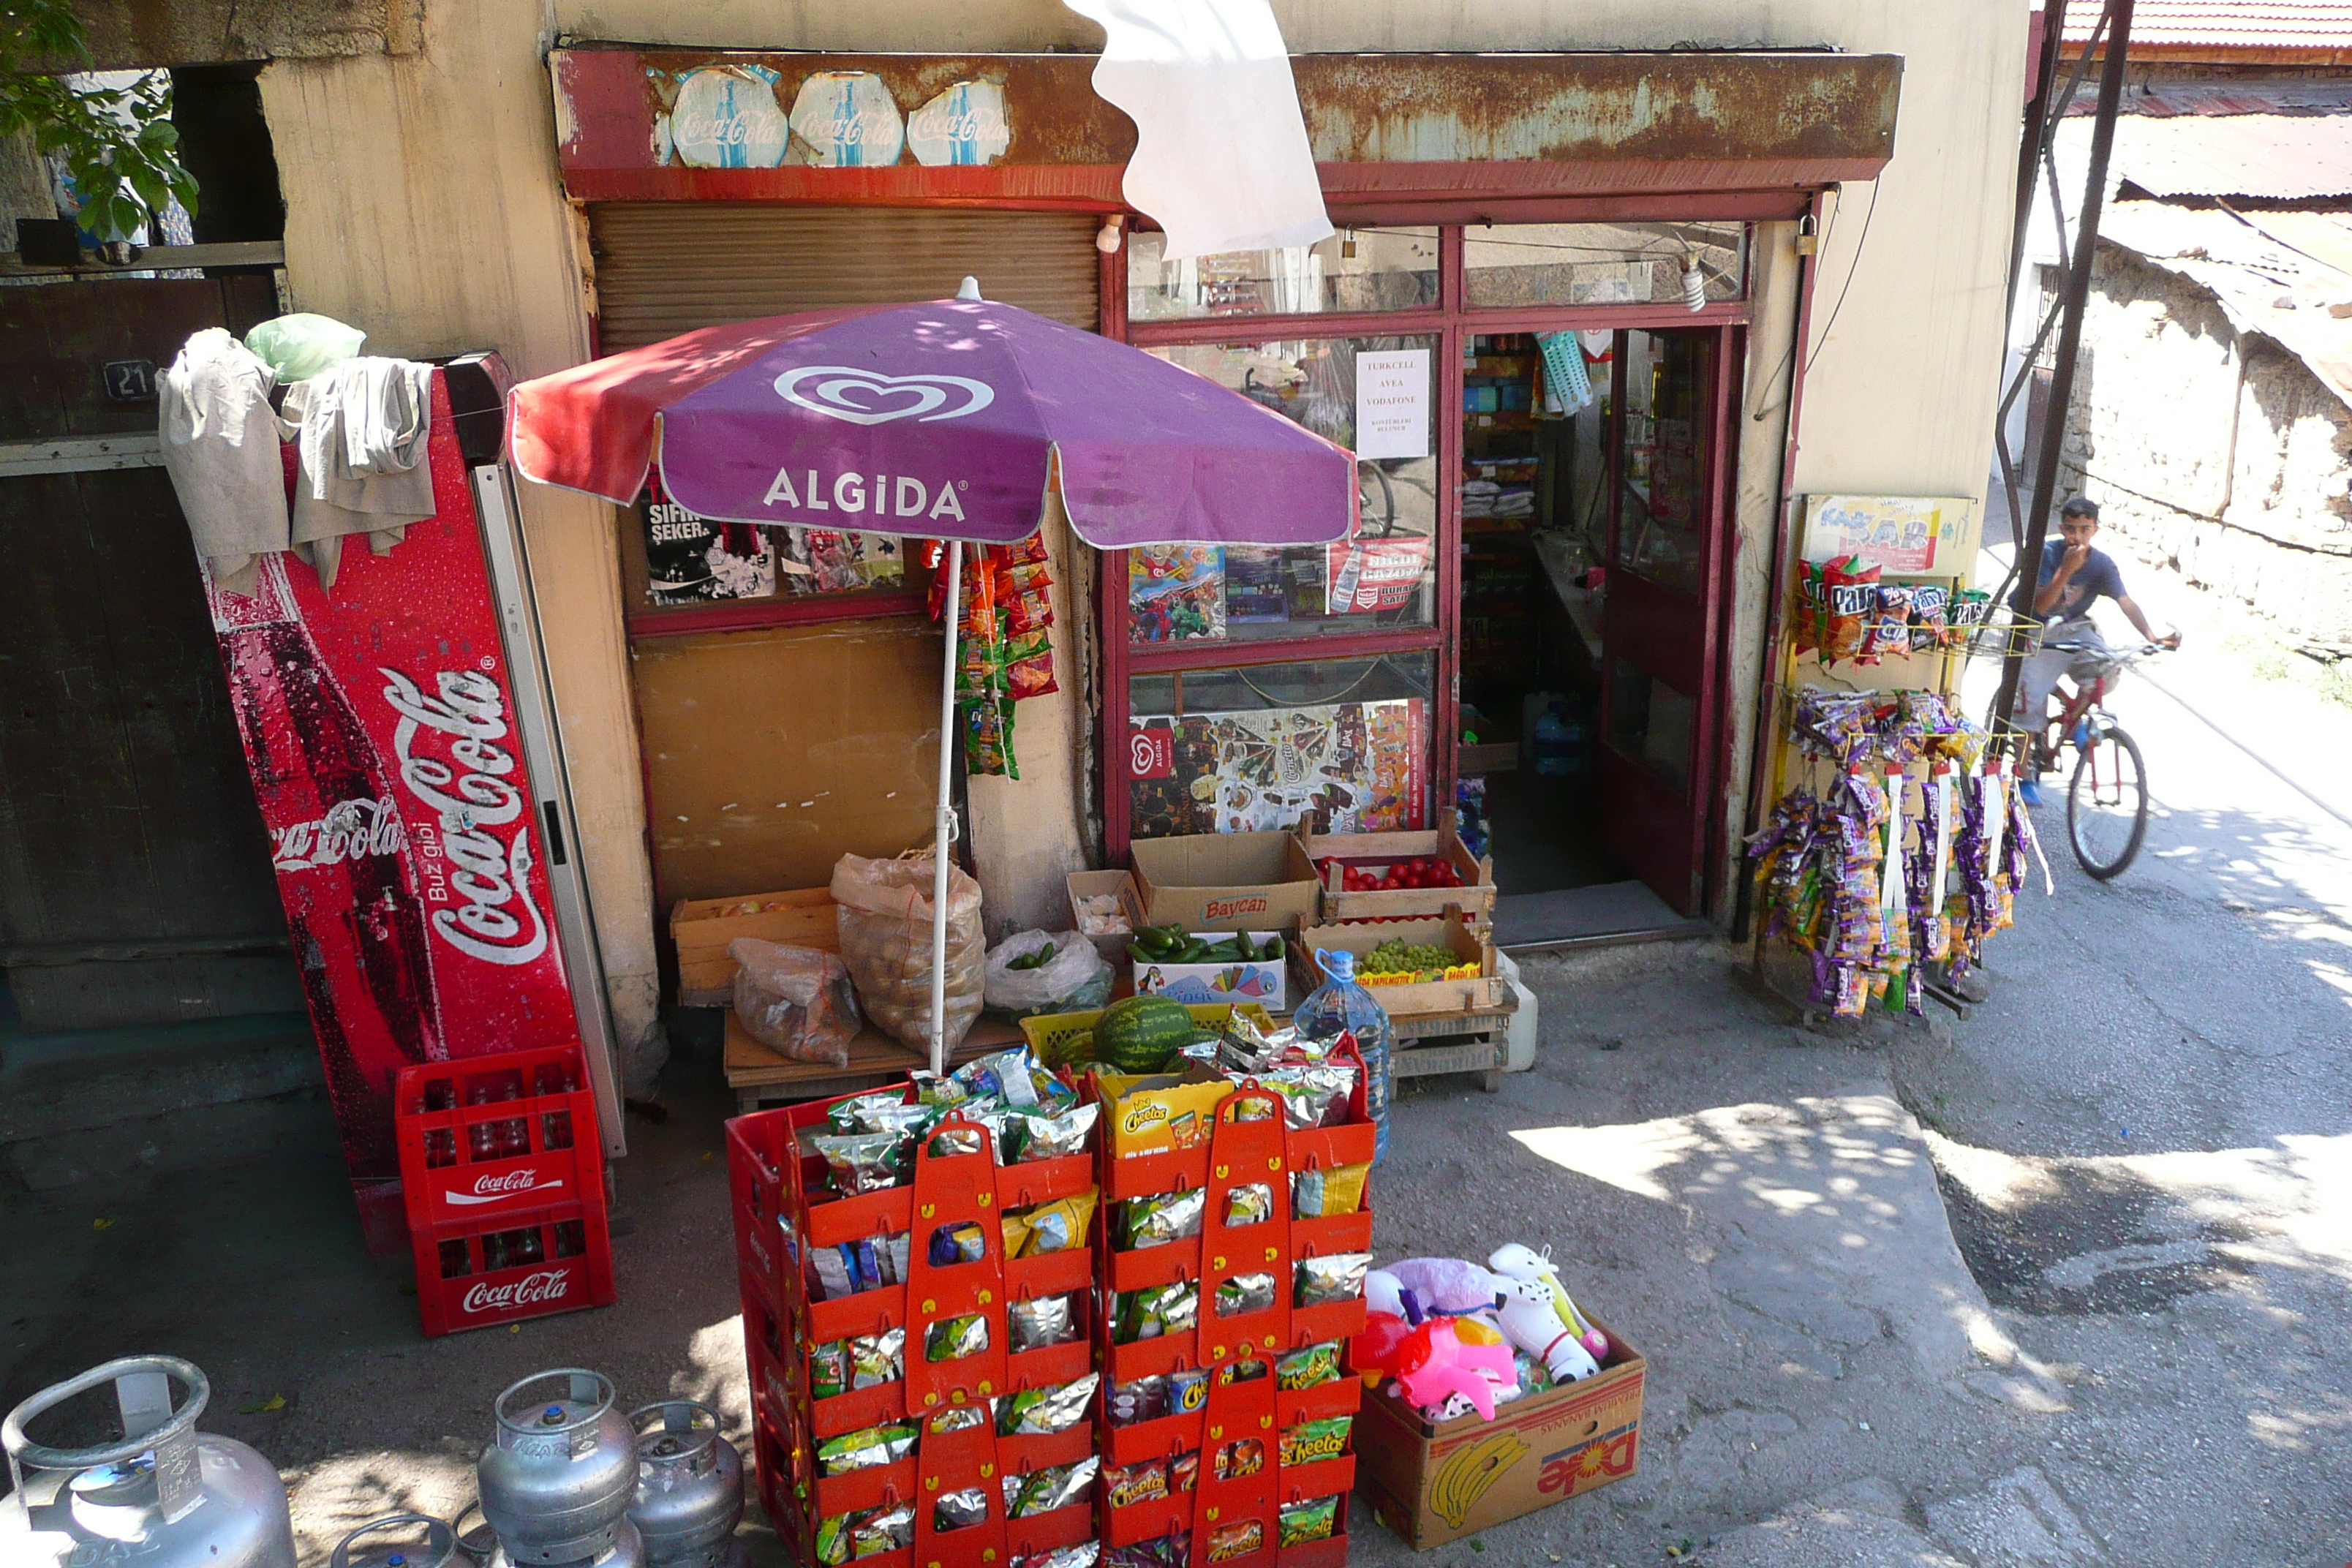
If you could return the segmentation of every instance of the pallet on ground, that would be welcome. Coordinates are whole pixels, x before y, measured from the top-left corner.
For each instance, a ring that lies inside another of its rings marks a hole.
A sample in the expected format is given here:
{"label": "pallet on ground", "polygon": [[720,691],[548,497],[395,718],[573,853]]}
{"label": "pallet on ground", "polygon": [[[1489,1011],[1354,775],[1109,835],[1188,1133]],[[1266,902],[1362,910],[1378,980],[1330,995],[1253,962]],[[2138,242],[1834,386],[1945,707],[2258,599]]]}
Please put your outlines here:
{"label": "pallet on ground", "polygon": [[[767,1104],[824,1098],[881,1086],[929,1065],[928,1058],[870,1025],[851,1041],[846,1066],[799,1061],[785,1057],[754,1038],[730,1009],[726,1018],[723,1061],[727,1082],[736,1092],[740,1110],[748,1112]],[[978,1020],[950,1057],[950,1065],[1020,1044],[1024,1037],[1018,1026]]]}
{"label": "pallet on ground", "polygon": [[1501,1043],[1488,1037],[1393,1051],[1389,1058],[1391,1077],[1393,1080],[1459,1073],[1481,1074],[1483,1089],[1489,1093],[1499,1092],[1505,1048]]}

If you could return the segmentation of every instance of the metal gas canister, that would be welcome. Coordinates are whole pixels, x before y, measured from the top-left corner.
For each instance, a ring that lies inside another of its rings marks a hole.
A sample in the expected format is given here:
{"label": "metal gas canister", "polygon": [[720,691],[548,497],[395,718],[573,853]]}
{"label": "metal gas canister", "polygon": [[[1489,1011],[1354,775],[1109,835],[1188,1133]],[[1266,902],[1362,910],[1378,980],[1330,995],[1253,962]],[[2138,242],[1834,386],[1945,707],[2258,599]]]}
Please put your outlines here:
{"label": "metal gas canister", "polygon": [[743,1510],[743,1471],[740,1455],[720,1433],[718,1414],[699,1403],[679,1400],[647,1405],[631,1414],[638,1462],[638,1496],[628,1515],[642,1534],[648,1568],[717,1568],[726,1555]]}
{"label": "metal gas canister", "polygon": [[[347,1534],[331,1551],[330,1568],[448,1568],[458,1553],[458,1541],[452,1525],[430,1516],[411,1513],[387,1516],[364,1523]],[[366,1549],[354,1555],[354,1544],[373,1536]]]}
{"label": "metal gas canister", "polygon": [[494,1404],[498,1432],[477,1463],[481,1512],[499,1538],[504,1557],[516,1564],[568,1563],[599,1559],[636,1542],[626,1516],[636,1494],[638,1458],[631,1425],[615,1408],[614,1386],[604,1375],[583,1369],[560,1369],[529,1376],[505,1390]]}
{"label": "metal gas canister", "polygon": [[[244,1444],[194,1429],[211,1395],[208,1380],[194,1364],[172,1356],[134,1356],[113,1361],[36,1394],[13,1409],[0,1426],[15,1489],[0,1502],[0,1563],[107,1568],[296,1568],[287,1492],[273,1464]],[[124,1438],[111,1445],[69,1450],[34,1442],[26,1424],[58,1405],[111,1382]],[[173,1384],[185,1392],[175,1405]]]}

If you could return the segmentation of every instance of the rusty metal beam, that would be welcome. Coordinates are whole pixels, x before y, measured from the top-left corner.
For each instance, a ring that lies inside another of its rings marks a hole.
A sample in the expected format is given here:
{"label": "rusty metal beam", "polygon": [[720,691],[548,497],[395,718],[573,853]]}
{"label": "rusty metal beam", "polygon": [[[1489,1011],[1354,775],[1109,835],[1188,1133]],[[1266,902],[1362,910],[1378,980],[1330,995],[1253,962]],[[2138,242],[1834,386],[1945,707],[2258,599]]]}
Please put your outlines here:
{"label": "rusty metal beam", "polygon": [[[1308,55],[1293,59],[1311,143],[1333,202],[1387,208],[1419,204],[1599,200],[1670,193],[1722,193],[1783,208],[1790,194],[1875,175],[1892,157],[1901,58],[1811,52],[1488,55]],[[868,55],[659,49],[591,45],[556,50],[551,60],[558,96],[559,152],[568,194],[575,200],[734,199],[1009,205],[1118,211],[1124,167],[1135,146],[1133,123],[1091,90],[1092,58],[1075,55]],[[990,80],[1003,89],[1012,142],[990,166],[824,168],[788,162],[768,168],[692,169],[656,161],[655,129],[682,78],[698,69],[756,67],[775,74],[779,105],[789,105],[800,82],[817,70],[871,71],[907,112],[960,81]]]}

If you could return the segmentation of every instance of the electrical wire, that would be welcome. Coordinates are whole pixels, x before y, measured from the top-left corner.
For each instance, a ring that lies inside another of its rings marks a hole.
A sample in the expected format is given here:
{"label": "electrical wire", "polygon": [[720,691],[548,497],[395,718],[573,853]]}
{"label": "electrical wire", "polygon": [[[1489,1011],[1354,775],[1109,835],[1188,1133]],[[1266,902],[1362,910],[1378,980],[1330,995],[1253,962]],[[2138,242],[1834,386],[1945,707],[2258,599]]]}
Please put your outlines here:
{"label": "electrical wire", "polygon": [[1836,301],[1822,329],[1819,343],[1806,360],[1804,367],[1806,374],[1810,374],[1821,353],[1826,346],[1830,334],[1852,285],[1865,247],[1881,181],[1873,181],[1860,235],[1857,239],[1854,255]]}

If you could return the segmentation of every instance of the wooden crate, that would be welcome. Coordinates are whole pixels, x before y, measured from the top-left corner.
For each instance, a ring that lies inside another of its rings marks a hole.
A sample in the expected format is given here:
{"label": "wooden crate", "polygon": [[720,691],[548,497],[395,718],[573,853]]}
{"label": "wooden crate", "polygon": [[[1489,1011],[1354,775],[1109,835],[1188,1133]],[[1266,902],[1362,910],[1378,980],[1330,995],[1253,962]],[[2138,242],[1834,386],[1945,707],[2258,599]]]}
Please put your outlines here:
{"label": "wooden crate", "polygon": [[[761,1104],[827,1097],[900,1080],[909,1072],[929,1068],[928,1055],[907,1047],[870,1024],[850,1044],[848,1064],[843,1067],[790,1059],[754,1038],[730,1009],[725,1021],[724,1074],[742,1110],[757,1109]],[[1018,1027],[984,1019],[977,1021],[950,1056],[950,1066],[1021,1043],[1024,1036]]]}
{"label": "wooden crate", "polygon": [[[1401,831],[1348,835],[1298,835],[1311,863],[1318,867],[1319,918],[1323,922],[1433,916],[1449,904],[1491,918],[1496,896],[1491,857],[1471,857],[1455,830],[1454,814],[1447,810],[1434,831]],[[1347,891],[1342,888],[1342,866],[1349,861],[1383,865],[1419,858],[1442,858],[1451,863],[1463,877],[1463,887],[1402,889],[1388,891]],[[1326,858],[1339,862],[1323,868]]]}
{"label": "wooden crate", "polygon": [[677,951],[679,977],[677,1003],[682,1006],[731,1006],[737,964],[728,952],[729,942],[745,937],[831,952],[839,951],[835,910],[827,888],[814,888],[732,898],[680,901],[673,910],[669,929]]}
{"label": "wooden crate", "polygon": [[1455,908],[1436,917],[1370,923],[1331,924],[1303,928],[1292,946],[1294,968],[1303,998],[1324,980],[1311,955],[1316,949],[1342,949],[1361,956],[1388,941],[1444,948],[1456,953],[1462,963],[1478,962],[1481,973],[1476,977],[1370,987],[1394,1021],[1430,1016],[1489,1012],[1505,1008],[1514,1000],[1507,980],[1501,974],[1488,925],[1466,925]]}

